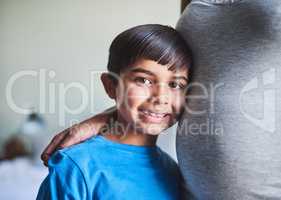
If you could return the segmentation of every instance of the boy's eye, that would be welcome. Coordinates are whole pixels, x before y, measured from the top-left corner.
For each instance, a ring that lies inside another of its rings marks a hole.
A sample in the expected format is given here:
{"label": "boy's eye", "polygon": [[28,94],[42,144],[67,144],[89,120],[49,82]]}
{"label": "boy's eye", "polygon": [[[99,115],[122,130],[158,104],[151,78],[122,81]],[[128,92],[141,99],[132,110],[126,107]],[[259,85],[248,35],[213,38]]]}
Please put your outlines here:
{"label": "boy's eye", "polygon": [[152,81],[149,80],[143,77],[136,77],[135,80],[135,82],[149,86],[152,84]]}
{"label": "boy's eye", "polygon": [[184,89],[185,87],[186,86],[182,84],[177,82],[170,82],[169,84],[169,88],[170,87],[174,89]]}

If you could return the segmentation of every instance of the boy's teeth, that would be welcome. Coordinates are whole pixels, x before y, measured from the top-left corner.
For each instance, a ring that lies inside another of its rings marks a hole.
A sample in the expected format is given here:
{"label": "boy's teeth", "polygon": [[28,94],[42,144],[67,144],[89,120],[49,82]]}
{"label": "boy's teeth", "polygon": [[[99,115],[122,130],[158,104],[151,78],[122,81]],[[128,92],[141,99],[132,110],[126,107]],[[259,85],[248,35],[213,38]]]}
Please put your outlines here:
{"label": "boy's teeth", "polygon": [[153,116],[151,117],[156,117],[161,118],[165,116],[165,114],[156,113],[145,110],[143,112],[148,115]]}

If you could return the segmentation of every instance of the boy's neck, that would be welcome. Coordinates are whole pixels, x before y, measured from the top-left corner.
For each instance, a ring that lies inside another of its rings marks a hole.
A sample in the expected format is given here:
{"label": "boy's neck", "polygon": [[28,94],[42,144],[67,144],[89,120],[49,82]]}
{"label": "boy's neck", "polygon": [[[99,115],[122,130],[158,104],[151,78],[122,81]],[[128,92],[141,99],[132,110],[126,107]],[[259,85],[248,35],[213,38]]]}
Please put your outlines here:
{"label": "boy's neck", "polygon": [[105,137],[110,140],[118,142],[123,144],[127,144],[139,146],[155,146],[156,144],[157,139],[157,135],[153,135],[141,134],[142,133],[136,134],[119,134],[107,133],[105,134],[101,134]]}
{"label": "boy's neck", "polygon": [[[108,139],[114,141],[125,144],[127,144],[139,146],[155,146],[157,141],[158,135],[153,135],[142,133],[137,132],[135,129],[129,127],[123,120],[118,117],[116,118],[108,124],[107,128],[105,128],[105,130],[101,132],[101,136],[102,135]],[[124,128],[120,128],[120,126],[116,126],[114,125],[118,124],[122,126]]]}

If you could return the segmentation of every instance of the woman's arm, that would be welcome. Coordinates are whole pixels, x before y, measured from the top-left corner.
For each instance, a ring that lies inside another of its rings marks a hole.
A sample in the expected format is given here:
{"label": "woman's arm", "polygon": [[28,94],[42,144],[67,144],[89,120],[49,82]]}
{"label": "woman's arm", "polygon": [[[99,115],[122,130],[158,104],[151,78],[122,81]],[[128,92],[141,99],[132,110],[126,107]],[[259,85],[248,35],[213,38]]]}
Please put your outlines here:
{"label": "woman's arm", "polygon": [[100,129],[104,126],[109,119],[114,116],[116,110],[115,107],[111,107],[103,112],[92,117],[78,124],[73,125],[72,127],[68,128],[57,134],[53,137],[51,141],[44,150],[42,154],[41,153],[41,158],[44,163],[45,166],[48,166],[48,162],[49,158],[56,150],[60,149],[76,144],[80,143],[85,140],[99,133]]}

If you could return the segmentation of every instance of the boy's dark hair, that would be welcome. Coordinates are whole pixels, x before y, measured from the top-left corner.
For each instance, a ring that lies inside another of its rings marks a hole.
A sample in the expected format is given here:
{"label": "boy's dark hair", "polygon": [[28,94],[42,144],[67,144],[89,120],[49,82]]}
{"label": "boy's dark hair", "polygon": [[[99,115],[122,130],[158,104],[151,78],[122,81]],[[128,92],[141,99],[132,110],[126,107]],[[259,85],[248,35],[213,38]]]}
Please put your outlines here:
{"label": "boy's dark hair", "polygon": [[173,69],[183,67],[191,68],[192,62],[192,55],[190,50],[184,40],[181,36],[175,29],[171,27],[158,24],[147,24],[145,25],[140,25],[129,29],[121,33],[115,38],[111,44],[109,52],[109,58],[107,67],[109,72],[112,72],[119,75],[121,71],[132,65],[141,59],[149,59],[157,62],[162,65],[168,65],[169,69]]}

